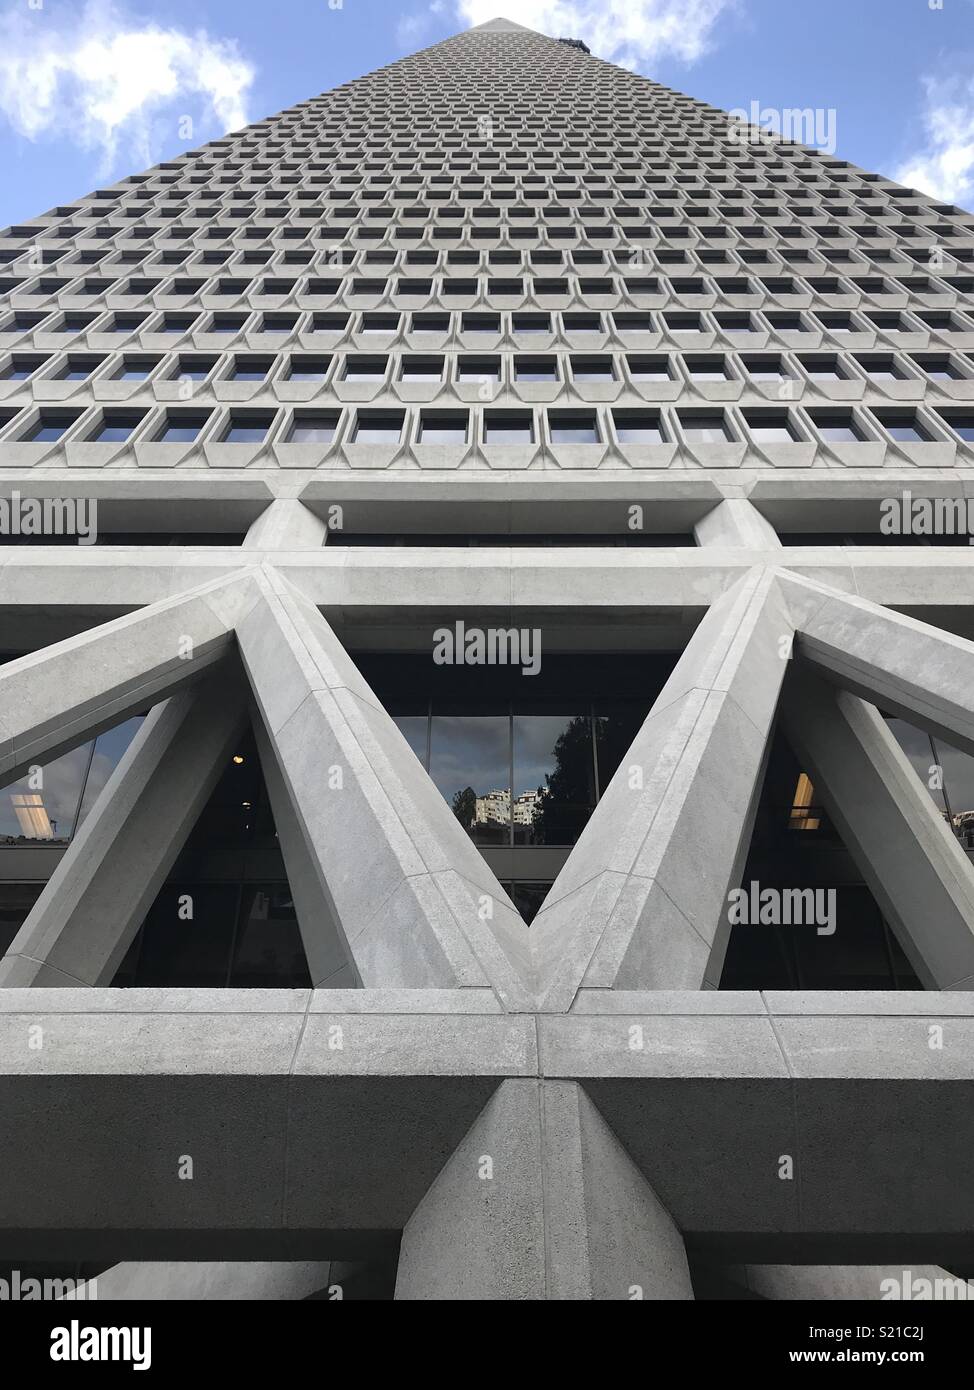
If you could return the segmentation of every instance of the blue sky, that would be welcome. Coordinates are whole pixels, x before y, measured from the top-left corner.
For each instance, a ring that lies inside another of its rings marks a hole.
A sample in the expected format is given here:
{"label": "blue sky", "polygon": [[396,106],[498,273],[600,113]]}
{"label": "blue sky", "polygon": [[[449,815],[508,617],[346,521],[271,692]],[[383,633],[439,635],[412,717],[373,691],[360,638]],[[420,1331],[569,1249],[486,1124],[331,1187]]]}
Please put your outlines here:
{"label": "blue sky", "polygon": [[[211,138],[241,122],[265,116],[505,11],[503,0],[249,0],[0,0],[0,226],[23,219]],[[507,16],[544,33],[585,37],[595,53],[727,109],[812,107],[835,110],[837,154],[968,207],[974,207],[974,0],[516,0],[507,0]]]}

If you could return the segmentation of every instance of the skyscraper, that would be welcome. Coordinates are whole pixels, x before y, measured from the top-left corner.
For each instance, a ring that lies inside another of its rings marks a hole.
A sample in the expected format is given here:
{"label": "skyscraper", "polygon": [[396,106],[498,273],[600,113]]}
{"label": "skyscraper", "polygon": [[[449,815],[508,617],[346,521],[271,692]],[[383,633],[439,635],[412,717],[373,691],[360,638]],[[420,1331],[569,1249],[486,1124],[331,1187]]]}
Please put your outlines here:
{"label": "skyscraper", "polygon": [[810,145],[769,135],[765,111],[728,114],[602,61],[582,44],[496,20],[3,233],[0,374],[3,557],[0,566],[0,889],[2,1056],[0,1258],[12,1269],[98,1277],[101,1297],[367,1297],[516,1299],[871,1298],[903,1269],[945,1278],[973,1269],[974,896],[969,812],[974,811],[974,570],[967,547],[974,485],[974,216],[851,166],[826,148],[831,113],[770,113]]}

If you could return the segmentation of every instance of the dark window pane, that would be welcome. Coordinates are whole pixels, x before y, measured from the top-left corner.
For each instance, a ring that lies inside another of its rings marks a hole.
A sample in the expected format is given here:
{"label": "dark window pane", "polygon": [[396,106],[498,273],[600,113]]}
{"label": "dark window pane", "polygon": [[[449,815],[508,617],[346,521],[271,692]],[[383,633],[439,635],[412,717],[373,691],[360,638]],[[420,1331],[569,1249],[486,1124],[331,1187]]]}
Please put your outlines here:
{"label": "dark window pane", "polygon": [[514,714],[514,837],[517,844],[571,845],[576,841],[595,803],[594,766],[591,725],[588,714],[546,712]]}
{"label": "dark window pane", "polygon": [[166,885],[159,893],[144,924],[135,981],[138,986],[224,987],[227,982],[239,891],[237,885],[175,883]]}
{"label": "dark window pane", "polygon": [[510,722],[508,716],[434,714],[432,721],[430,775],[463,827],[476,843],[486,845],[510,843]]}
{"label": "dark window pane", "polygon": [[7,882],[0,883],[0,952],[5,953],[14,939],[44,887],[42,882]]}
{"label": "dark window pane", "polygon": [[307,988],[311,983],[290,890],[286,885],[244,886],[234,956],[229,983],[231,987],[261,988]]}

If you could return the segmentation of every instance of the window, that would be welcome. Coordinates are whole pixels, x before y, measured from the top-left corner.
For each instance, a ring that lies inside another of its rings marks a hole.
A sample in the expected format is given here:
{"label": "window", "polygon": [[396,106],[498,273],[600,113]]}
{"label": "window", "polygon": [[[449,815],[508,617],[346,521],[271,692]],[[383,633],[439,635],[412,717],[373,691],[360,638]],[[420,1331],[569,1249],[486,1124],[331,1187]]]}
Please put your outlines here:
{"label": "window", "polygon": [[703,321],[700,314],[685,312],[665,312],[663,317],[666,328],[671,332],[688,333],[686,332],[698,333],[703,331]]}
{"label": "window", "polygon": [[400,318],[398,314],[367,313],[363,315],[360,332],[368,334],[393,334],[399,331]]}
{"label": "window", "polygon": [[466,444],[468,436],[468,417],[466,413],[444,413],[422,411],[420,421],[419,442],[425,444]]}
{"label": "window", "polygon": [[872,380],[883,381],[905,380],[906,375],[890,355],[881,355],[856,354],[855,360],[861,368]]}
{"label": "window", "polygon": [[319,444],[332,442],[336,434],[339,417],[338,411],[328,411],[324,412],[296,412],[287,439],[287,443],[306,443]]}
{"label": "window", "polygon": [[181,355],[178,359],[176,369],[173,375],[174,379],[187,379],[193,381],[201,381],[206,379],[215,366],[218,359],[212,356],[202,357]]}
{"label": "window", "polygon": [[[186,332],[194,325],[196,314],[164,314],[161,320],[154,328],[154,332],[169,334],[181,334]],[[129,331],[131,325],[125,326],[116,315],[115,331]]]}
{"label": "window", "polygon": [[602,328],[601,318],[598,314],[577,312],[573,313],[566,312],[561,316],[565,334],[574,334],[597,333],[601,332]]}
{"label": "window", "polygon": [[21,437],[23,442],[45,443],[58,441],[80,417],[79,413],[71,413],[42,410],[32,427]]}
{"label": "window", "polygon": [[400,379],[405,382],[437,382],[442,380],[444,361],[443,357],[405,357],[402,362],[401,374]]}
{"label": "window", "polygon": [[484,443],[489,444],[530,444],[534,442],[534,436],[532,415],[528,412],[509,412],[493,410],[487,410],[484,414]]}
{"label": "window", "polygon": [[500,380],[501,372],[501,363],[499,357],[475,357],[459,356],[457,364],[457,376],[459,381],[475,381]]}
{"label": "window", "polygon": [[844,380],[848,377],[839,367],[838,359],[833,355],[801,355],[798,359],[805,371],[814,380]]}
{"label": "window", "polygon": [[[447,334],[450,330],[450,315],[446,313],[416,313],[411,316],[410,323],[410,330],[415,333],[428,333]],[[479,331],[475,329],[468,329],[464,331]],[[490,331],[499,331],[499,327]]]}
{"label": "window", "polygon": [[623,444],[658,444],[666,442],[659,412],[636,411],[619,409],[612,412],[617,439]]}
{"label": "window", "polygon": [[596,444],[600,442],[596,416],[590,412],[574,411],[551,411],[548,416],[550,437],[553,444]]}
{"label": "window", "polygon": [[235,357],[232,362],[229,380],[245,382],[250,381],[258,382],[264,380],[273,363],[273,358],[253,357]]}
{"label": "window", "polygon": [[964,441],[974,443],[974,411],[958,412],[943,410],[939,412],[941,417],[954,432]]}
{"label": "window", "polygon": [[[537,674],[528,677],[515,667],[437,667],[431,676],[428,659],[371,655],[357,658],[358,664],[467,834],[489,859],[492,851],[518,845],[526,852],[539,847],[568,849],[576,840],[626,754],[673,663],[669,657],[628,658],[604,655],[597,661],[546,655]],[[536,865],[545,892],[558,863],[548,855],[535,861],[526,856],[521,865]]]}
{"label": "window", "polygon": [[[240,870],[226,882],[201,882],[196,866],[212,859],[215,851],[232,862],[242,863],[257,854],[262,863],[275,863],[274,830],[252,735],[244,736],[190,835],[177,878],[170,879],[159,892],[112,983],[116,987],[177,985],[191,987],[305,987],[310,984],[290,892],[278,860],[279,881],[244,880]],[[188,892],[196,905],[193,922],[185,922],[179,908],[181,897]]]}
{"label": "window", "polygon": [[895,441],[909,443],[930,442],[932,436],[914,412],[888,411],[873,411],[879,421]]}
{"label": "window", "polygon": [[376,357],[362,356],[346,358],[342,379],[352,381],[382,381],[385,375],[389,358],[383,357]]}
{"label": "window", "polygon": [[750,437],[756,442],[771,443],[795,442],[796,436],[786,411],[745,410],[744,415]]}
{"label": "window", "polygon": [[208,413],[171,411],[166,417],[161,429],[155,438],[155,442],[172,444],[194,442],[209,419]]}
{"label": "window", "polygon": [[499,334],[501,330],[500,315],[464,313],[461,317],[461,331],[465,334]]}
{"label": "window", "polygon": [[221,437],[221,443],[250,444],[263,442],[273,420],[273,414],[237,414],[233,413]]}
{"label": "window", "polygon": [[780,357],[745,356],[741,360],[744,368],[753,381],[780,381],[788,379],[788,374]]}
{"label": "window", "polygon": [[570,360],[573,379],[577,381],[606,381],[611,382],[615,380],[612,357],[601,357],[571,355]]}
{"label": "window", "polygon": [[704,357],[690,356],[685,359],[685,364],[692,380],[699,382],[719,382],[731,379],[731,375],[724,359],[720,357]]}
{"label": "window", "polygon": [[359,412],[353,436],[353,443],[380,443],[384,444],[399,443],[401,438],[404,416],[402,412]]}
{"label": "window", "polygon": [[287,314],[272,314],[264,313],[261,318],[258,331],[266,335],[285,335],[293,332],[297,324],[297,316]]}
{"label": "window", "polygon": [[680,422],[684,435],[689,442],[699,444],[712,444],[728,442],[731,437],[722,413],[710,413],[680,412]]}
{"label": "window", "polygon": [[629,355],[626,359],[630,375],[635,381],[651,381],[660,382],[672,380],[668,359],[664,357],[652,357]]}
{"label": "window", "polygon": [[777,332],[803,333],[812,331],[800,314],[784,313],[768,313],[766,316],[773,330]]}
{"label": "window", "polygon": [[550,334],[552,330],[551,318],[549,314],[533,313],[514,314],[512,324],[514,333],[519,335],[534,334]]}
{"label": "window", "polygon": [[342,333],[346,331],[349,323],[349,315],[336,313],[316,313],[312,315],[311,330],[315,332]]}
{"label": "window", "polygon": [[754,331],[751,314],[744,312],[739,313],[719,312],[714,315],[718,326],[725,334],[735,334],[750,333]]}
{"label": "window", "polygon": [[820,410],[812,409],[809,414],[819,435],[825,442],[839,443],[863,442],[864,435],[850,412]]}
{"label": "window", "polygon": [[962,374],[948,356],[917,356],[912,357],[913,362],[933,380],[957,380],[962,379]]}
{"label": "window", "polygon": [[144,417],[143,413],[137,413],[106,411],[101,421],[88,436],[88,442],[125,442]]}
{"label": "window", "polygon": [[25,777],[4,787],[0,794],[0,846],[68,843],[93,804],[141,723],[141,717],[134,717],[43,766],[42,777]]}
{"label": "window", "polygon": [[555,357],[537,357],[518,355],[514,359],[514,372],[516,381],[531,382],[554,382],[558,380],[557,363]]}
{"label": "window", "polygon": [[26,380],[50,359],[43,356],[24,356],[19,354],[14,356],[2,375],[2,380],[15,381]]}
{"label": "window", "polygon": [[819,312],[818,318],[823,327],[831,334],[843,334],[855,331],[855,326],[851,315],[842,313],[825,313]]}
{"label": "window", "polygon": [[57,380],[68,381],[80,381],[85,380],[106,360],[102,357],[94,358],[82,358],[70,354],[64,366],[57,376]]}
{"label": "window", "polygon": [[331,359],[299,356],[291,356],[287,379],[297,381],[323,381],[327,373]]}

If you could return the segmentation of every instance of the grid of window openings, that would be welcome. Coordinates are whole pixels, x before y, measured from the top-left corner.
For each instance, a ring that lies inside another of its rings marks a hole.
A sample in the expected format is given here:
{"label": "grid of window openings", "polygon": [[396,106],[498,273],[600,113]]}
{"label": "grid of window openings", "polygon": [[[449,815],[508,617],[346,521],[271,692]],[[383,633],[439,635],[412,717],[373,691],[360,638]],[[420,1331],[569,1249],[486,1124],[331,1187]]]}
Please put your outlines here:
{"label": "grid of window openings", "polygon": [[[810,147],[733,139],[725,112],[530,32],[470,32],[0,233],[0,460],[19,472],[136,471],[151,479],[289,471],[293,477],[451,476],[458,470],[563,470],[598,487],[597,475],[728,477],[728,470],[788,470],[949,469],[974,463],[974,216]],[[592,811],[660,684],[650,681],[623,709],[607,689],[563,682],[545,704],[537,688],[463,695],[404,679],[384,655],[384,702],[470,837],[485,851],[512,850],[498,874],[529,921]],[[251,743],[227,772],[118,973],[117,984],[299,984],[306,978],[294,912]],[[0,845],[14,852],[54,850],[69,842],[137,727],[133,720],[47,766],[43,790],[19,783],[0,793]],[[339,531],[330,545],[686,546],[690,530],[630,533],[622,507],[617,534],[434,533],[403,504],[395,532]],[[784,801],[764,807],[781,843],[827,836],[800,769],[786,765]],[[930,746],[931,761],[954,761],[937,809],[974,851],[974,784],[963,756]],[[0,854],[0,927],[10,939],[41,889],[38,867],[5,868]],[[900,986],[908,978],[878,917],[848,979]],[[752,966],[738,941],[729,969],[737,984],[828,985],[808,961]],[[241,544],[243,532],[129,530],[99,533],[98,545]],[[861,531],[861,518],[844,532],[779,531],[785,544],[916,540]],[[175,939],[173,904],[185,888],[206,906],[203,928]],[[897,728],[919,771],[929,753],[918,730]],[[37,544],[35,537],[1,536],[0,544]]]}
{"label": "grid of window openings", "polygon": [[740,143],[720,110],[529,32],[463,34],[0,235],[0,443],[20,465],[123,462],[143,467],[457,468],[562,467],[854,466],[881,453],[897,463],[946,467],[968,454],[974,431],[974,217],[817,150],[789,143]]}

